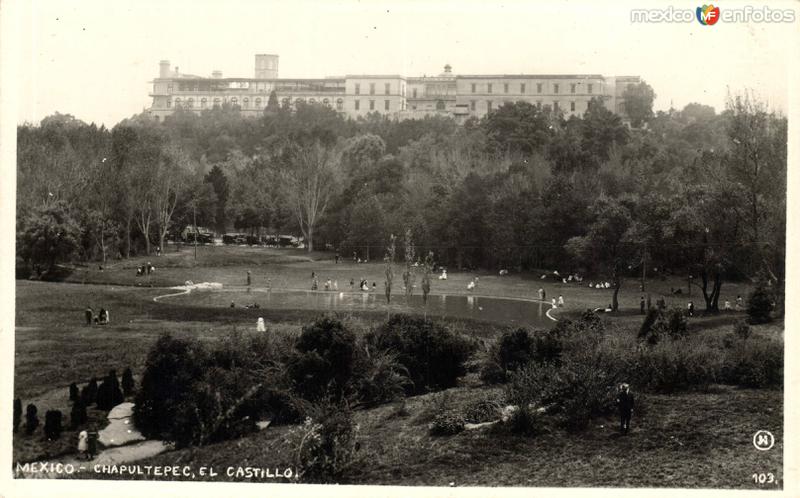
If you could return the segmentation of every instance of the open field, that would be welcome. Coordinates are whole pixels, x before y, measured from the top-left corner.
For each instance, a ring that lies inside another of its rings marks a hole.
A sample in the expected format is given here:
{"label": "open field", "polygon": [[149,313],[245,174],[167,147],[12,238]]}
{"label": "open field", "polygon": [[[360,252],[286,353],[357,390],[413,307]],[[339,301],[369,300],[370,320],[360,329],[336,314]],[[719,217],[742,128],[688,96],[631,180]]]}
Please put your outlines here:
{"label": "open field", "polygon": [[[782,390],[776,389],[751,390],[716,385],[705,391],[640,395],[643,410],[635,416],[633,433],[618,438],[615,419],[595,420],[585,433],[571,434],[553,426],[534,439],[515,435],[502,428],[484,428],[449,437],[430,437],[427,427],[437,406],[462,407],[479,399],[502,399],[502,388],[484,386],[476,373],[491,343],[506,327],[474,320],[448,320],[450,326],[481,341],[482,346],[470,362],[470,372],[455,389],[408,398],[404,415],[395,404],[354,412],[363,438],[358,462],[346,480],[361,484],[559,486],[671,486],[753,488],[752,473],[773,472],[782,486]],[[41,420],[46,409],[60,409],[68,416],[67,386],[73,381],[83,385],[91,376],[102,377],[111,369],[131,367],[137,377],[142,373],[147,353],[162,332],[213,341],[235,329],[253,331],[256,318],[263,315],[272,334],[294,335],[322,311],[264,308],[256,309],[214,307],[190,300],[153,302],[153,297],[171,292],[165,287],[189,281],[219,281],[239,295],[246,295],[246,271],[252,271],[253,287],[264,288],[267,277],[275,289],[306,289],[313,270],[322,278],[339,279],[340,289],[350,278],[383,281],[383,264],[334,264],[332,260],[310,258],[298,251],[257,248],[199,247],[197,266],[190,251],[150,259],[157,268],[150,287],[143,278],[133,276],[139,260],[74,272],[65,283],[16,281],[15,397],[38,405]],[[192,449],[179,450],[145,460],[141,464],[215,465],[224,481],[227,466],[287,467],[293,465],[284,439],[293,426],[278,426],[243,438]],[[628,282],[620,293],[621,313],[603,316],[608,334],[618,341],[633,341],[642,319],[638,312],[638,283]],[[14,460],[28,461],[70,454],[75,447],[75,435],[66,430],[60,441],[43,442],[40,429],[32,436],[15,436]],[[610,299],[610,292],[550,282],[546,287],[548,296],[563,294],[568,304],[556,314],[571,318]],[[542,281],[529,275],[501,276],[480,274],[479,293],[513,297],[534,297]],[[690,318],[689,329],[717,348],[743,312]],[[433,281],[433,293],[467,294],[466,285],[475,275],[470,273],[450,273],[448,281]],[[82,313],[87,305],[111,309],[110,325],[85,327]],[[385,311],[342,313],[364,330],[387,317]],[[754,450],[751,439],[754,432],[764,428],[776,435],[776,447],[767,453]],[[783,323],[753,327],[754,339],[782,341]],[[655,296],[681,284],[676,280],[647,282]],[[744,284],[724,284],[723,299],[747,293]],[[91,421],[102,424],[102,413],[90,410]],[[703,307],[692,291],[698,311]],[[222,267],[220,258],[231,263]],[[85,473],[82,477],[103,478]]]}

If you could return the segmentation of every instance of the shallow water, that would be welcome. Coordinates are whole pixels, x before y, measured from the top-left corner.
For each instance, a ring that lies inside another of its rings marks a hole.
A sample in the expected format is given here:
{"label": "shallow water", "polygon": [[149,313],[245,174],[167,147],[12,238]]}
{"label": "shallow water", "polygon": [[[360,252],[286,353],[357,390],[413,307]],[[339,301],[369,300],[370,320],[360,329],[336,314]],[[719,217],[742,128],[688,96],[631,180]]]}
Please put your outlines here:
{"label": "shallow water", "polygon": [[384,294],[375,292],[311,291],[287,291],[256,289],[250,291],[235,289],[224,289],[220,291],[195,290],[190,293],[163,299],[176,304],[187,304],[229,308],[232,301],[239,308],[256,303],[262,308],[327,310],[334,311],[377,311],[427,313],[435,316],[484,320],[502,324],[541,327],[551,327],[554,321],[545,314],[551,308],[548,304],[520,299],[467,295],[429,295],[426,306],[421,295],[412,295],[409,299],[403,294],[393,296],[388,305]]}

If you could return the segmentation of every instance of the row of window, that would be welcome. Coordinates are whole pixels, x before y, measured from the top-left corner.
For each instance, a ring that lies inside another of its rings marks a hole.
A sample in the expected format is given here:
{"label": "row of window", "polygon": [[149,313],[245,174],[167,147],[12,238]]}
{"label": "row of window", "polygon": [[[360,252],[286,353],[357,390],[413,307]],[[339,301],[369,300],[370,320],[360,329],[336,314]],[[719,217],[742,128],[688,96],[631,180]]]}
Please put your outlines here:
{"label": "row of window", "polygon": [[[184,101],[179,97],[175,97],[174,102],[176,107],[184,106],[188,108],[194,108],[195,102],[195,98],[189,97]],[[255,110],[263,108],[265,104],[259,96],[253,100]],[[208,108],[209,99],[205,97],[199,98],[199,108],[203,109]],[[250,98],[244,97],[241,103],[241,107],[245,109],[250,108]],[[338,98],[335,102],[337,110],[343,110],[343,104],[344,102],[342,98]],[[219,96],[212,99],[212,106],[218,106],[223,102]],[[229,102],[234,106],[240,105],[238,97],[232,97]],[[320,101],[325,106],[331,107],[332,104],[329,98],[325,98]],[[285,106],[291,105],[292,102],[290,98],[283,98],[281,103]],[[307,101],[303,98],[296,98],[294,101],[295,104]],[[166,107],[171,108],[173,103],[171,99],[166,100]],[[314,98],[309,98],[308,103],[313,104],[318,101]]]}
{"label": "row of window", "polygon": [[[519,94],[525,94],[527,87],[526,83],[520,83],[519,90]],[[560,83],[553,83],[553,93],[556,94],[560,93]],[[577,91],[577,83],[570,83],[570,93],[575,94]],[[593,83],[588,83],[586,87],[586,91],[589,95],[593,93]],[[543,83],[536,83],[536,93],[542,93],[543,89]],[[510,83],[503,83],[503,93],[509,93],[510,87]],[[477,83],[471,83],[471,93],[477,93]],[[487,83],[487,93],[493,93],[493,83]]]}
{"label": "row of window", "polygon": [[[384,83],[384,95],[391,95],[391,83]],[[375,95],[376,89],[376,83],[369,83],[369,95]],[[354,92],[357,96],[361,94],[361,83],[355,83]]]}
{"label": "row of window", "polygon": [[[470,110],[475,112],[476,108],[477,101],[473,100],[470,103]],[[487,100],[487,109],[490,113],[493,109],[493,103],[491,100]],[[553,101],[553,110],[557,112],[560,108],[560,105],[558,101]],[[572,101],[574,102],[570,102],[570,111],[572,112],[576,111],[576,102]],[[542,107],[542,102],[538,100],[536,104],[538,107]]]}
{"label": "row of window", "polygon": [[[376,107],[376,100],[369,100],[368,105],[369,111],[374,111]],[[384,102],[384,111],[390,111],[391,101],[386,99]],[[354,110],[359,111],[361,106],[360,104],[360,100],[356,99],[354,102]],[[404,103],[401,103],[401,108],[404,108]]]}

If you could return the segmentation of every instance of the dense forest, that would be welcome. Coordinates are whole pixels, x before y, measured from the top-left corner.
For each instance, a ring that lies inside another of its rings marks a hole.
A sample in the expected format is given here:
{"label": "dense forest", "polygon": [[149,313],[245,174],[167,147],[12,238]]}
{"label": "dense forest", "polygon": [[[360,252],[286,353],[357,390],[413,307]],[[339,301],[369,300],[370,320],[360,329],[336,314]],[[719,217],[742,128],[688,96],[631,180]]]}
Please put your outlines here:
{"label": "dense forest", "polygon": [[460,125],[446,117],[396,121],[375,114],[355,122],[319,104],[301,104],[290,110],[272,102],[260,118],[243,118],[236,108],[224,106],[197,113],[180,110],[160,124],[143,114],[126,119],[110,129],[60,114],[18,127],[17,200],[17,266],[47,270],[63,261],[103,261],[150,253],[192,223],[212,227],[217,233],[292,234],[304,237],[308,250],[336,251],[343,257],[382,261],[393,234],[401,244],[410,237],[416,259],[432,252],[437,263],[451,267],[517,271],[552,270],[606,278],[618,289],[623,280],[669,274],[693,276],[702,288],[708,310],[718,310],[719,289],[725,280],[750,278],[783,288],[785,251],[787,120],[747,93],[729,97],[724,112],[699,104],[652,114],[649,104],[632,128],[595,99],[582,117],[569,117],[523,102],[507,103],[480,120],[473,118]]}

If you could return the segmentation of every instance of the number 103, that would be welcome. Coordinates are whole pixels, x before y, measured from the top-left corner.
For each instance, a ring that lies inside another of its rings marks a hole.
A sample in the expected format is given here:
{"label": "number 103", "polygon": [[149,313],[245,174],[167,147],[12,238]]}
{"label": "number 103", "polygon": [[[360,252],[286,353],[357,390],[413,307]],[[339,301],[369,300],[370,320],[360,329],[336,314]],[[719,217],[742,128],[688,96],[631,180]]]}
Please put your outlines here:
{"label": "number 103", "polygon": [[771,484],[775,482],[775,478],[774,474],[770,473],[755,473],[751,476],[755,484]]}

